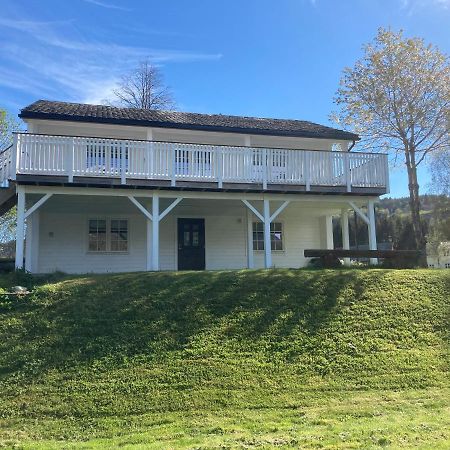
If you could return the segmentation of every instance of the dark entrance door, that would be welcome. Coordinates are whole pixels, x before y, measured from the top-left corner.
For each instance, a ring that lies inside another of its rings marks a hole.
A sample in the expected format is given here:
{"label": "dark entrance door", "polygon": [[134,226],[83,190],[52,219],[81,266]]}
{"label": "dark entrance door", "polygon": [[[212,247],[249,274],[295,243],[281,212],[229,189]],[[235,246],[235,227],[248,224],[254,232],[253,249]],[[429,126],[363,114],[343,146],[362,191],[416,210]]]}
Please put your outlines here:
{"label": "dark entrance door", "polygon": [[204,219],[198,219],[178,218],[178,270],[205,270],[205,232]]}

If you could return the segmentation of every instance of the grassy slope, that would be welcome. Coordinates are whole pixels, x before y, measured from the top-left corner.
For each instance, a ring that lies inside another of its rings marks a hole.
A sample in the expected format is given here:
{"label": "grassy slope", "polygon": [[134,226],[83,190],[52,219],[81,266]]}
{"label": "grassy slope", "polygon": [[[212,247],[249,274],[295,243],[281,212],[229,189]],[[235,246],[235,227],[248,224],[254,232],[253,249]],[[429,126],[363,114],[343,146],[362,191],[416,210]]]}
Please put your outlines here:
{"label": "grassy slope", "polygon": [[[15,303],[2,300],[0,309],[0,443],[35,448],[60,448],[62,439],[82,448],[120,446],[137,448],[200,447],[217,448],[269,446],[319,448],[376,448],[384,446],[422,448],[449,448],[450,438],[445,426],[449,422],[448,353],[450,278],[448,271],[396,271],[378,270],[356,271],[275,271],[136,274],[63,278],[50,283],[26,278],[23,282],[37,285],[31,297]],[[6,287],[17,281],[3,276],[0,287]]]}

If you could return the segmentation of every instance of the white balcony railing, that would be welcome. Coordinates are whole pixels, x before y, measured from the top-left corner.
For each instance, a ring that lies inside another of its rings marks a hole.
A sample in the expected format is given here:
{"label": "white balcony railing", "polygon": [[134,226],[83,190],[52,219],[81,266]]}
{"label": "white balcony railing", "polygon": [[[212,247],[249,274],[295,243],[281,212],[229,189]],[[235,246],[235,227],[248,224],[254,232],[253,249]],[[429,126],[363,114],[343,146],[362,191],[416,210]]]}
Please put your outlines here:
{"label": "white balcony railing", "polygon": [[354,188],[378,188],[388,190],[387,158],[385,154],[322,151],[220,146],[212,145],[83,137],[57,136],[19,133],[15,135],[15,145],[0,155],[0,182],[15,178],[15,174],[28,174],[58,176],[67,176],[70,183],[76,177],[96,177],[119,178],[124,185],[127,179],[141,179],[170,180],[172,187],[179,181],[192,181],[215,182],[220,189],[224,183],[239,183],[260,184],[265,189],[271,184],[305,185],[307,191],[313,186],[345,187],[349,192]]}

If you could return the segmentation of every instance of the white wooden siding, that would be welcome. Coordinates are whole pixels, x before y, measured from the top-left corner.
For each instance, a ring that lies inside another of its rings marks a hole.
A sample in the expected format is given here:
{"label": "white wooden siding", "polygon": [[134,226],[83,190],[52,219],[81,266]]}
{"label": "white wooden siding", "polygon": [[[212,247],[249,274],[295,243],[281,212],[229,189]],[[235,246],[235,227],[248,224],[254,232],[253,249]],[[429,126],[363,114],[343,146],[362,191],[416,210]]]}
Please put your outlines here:
{"label": "white wooden siding", "polygon": [[[105,124],[94,124],[75,122],[67,122],[40,120],[27,120],[29,132],[52,135],[91,136],[108,138],[129,139],[148,139],[147,131],[151,128],[130,126]],[[182,130],[158,128],[152,128],[152,139],[156,141],[179,142],[231,146],[247,146],[249,134],[245,134],[225,132],[205,132],[194,130]],[[346,141],[338,141],[334,139],[320,139],[274,136],[250,135],[250,146],[292,149],[331,150],[333,144],[340,143],[346,147],[350,143]]]}
{"label": "white wooden siding", "polygon": [[[108,197],[55,196],[42,207],[39,216],[39,253],[37,265],[39,273],[53,272],[57,270],[69,273],[144,271],[146,266],[146,222],[143,215],[126,198]],[[160,265],[162,270],[177,270],[177,217],[201,217],[205,219],[206,257],[206,270],[229,269],[241,269],[247,266],[247,233],[246,210],[240,201],[219,201],[186,199],[178,206],[160,223]],[[275,267],[303,267],[307,262],[303,255],[303,249],[321,247],[323,231],[320,225],[323,216],[330,213],[330,208],[311,207],[304,204],[295,202],[290,204],[287,208],[276,220],[283,222],[284,240],[284,250],[280,252],[273,252],[273,263]],[[88,253],[87,248],[87,219],[97,217],[126,217],[129,221],[129,251],[125,253]],[[254,251],[255,268],[263,267],[264,262],[263,252]]]}

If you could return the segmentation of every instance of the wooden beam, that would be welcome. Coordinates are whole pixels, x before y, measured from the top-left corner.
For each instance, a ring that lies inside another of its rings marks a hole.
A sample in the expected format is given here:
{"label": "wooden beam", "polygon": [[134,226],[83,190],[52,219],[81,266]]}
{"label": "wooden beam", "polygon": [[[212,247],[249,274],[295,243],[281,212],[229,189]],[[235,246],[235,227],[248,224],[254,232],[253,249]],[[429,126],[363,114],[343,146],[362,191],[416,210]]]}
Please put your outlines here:
{"label": "wooden beam", "polygon": [[46,194],[41,198],[25,212],[24,217],[25,219],[29,217],[35,211],[46,202],[49,198],[53,196],[53,194],[51,193],[47,193],[49,194]]}
{"label": "wooden beam", "polygon": [[[184,191],[159,190],[160,198],[172,198],[176,197],[198,199],[234,200],[239,201],[244,196],[247,201],[261,201],[266,198],[272,201],[283,201],[288,200],[292,202],[301,202],[318,204],[323,203],[336,204],[339,209],[349,203],[349,197],[344,195],[323,195],[305,194],[299,195],[294,193],[290,194],[270,193],[259,193],[225,192],[206,192]],[[130,196],[130,189],[119,188],[113,189],[107,189],[100,187],[80,187],[50,186],[39,186],[25,185],[23,186],[27,193],[45,194],[50,193],[58,194],[77,195],[128,197]],[[139,189],[138,193],[134,190],[134,197],[151,198],[155,188],[147,189]],[[365,205],[368,200],[378,200],[377,196],[361,196],[351,202],[357,202]]]}
{"label": "wooden beam", "polygon": [[326,249],[304,249],[304,257],[321,257],[331,255],[338,257],[373,258],[374,257],[382,258],[411,257],[416,257],[421,254],[421,251],[413,250],[364,250]]}
{"label": "wooden beam", "polygon": [[287,207],[290,202],[291,201],[285,201],[270,217],[270,222],[273,222],[274,219]]}
{"label": "wooden beam", "polygon": [[159,219],[160,221],[176,207],[183,199],[184,198],[180,197],[175,200],[159,215]]}
{"label": "wooden beam", "polygon": [[130,195],[127,196],[132,203],[151,221],[153,221],[153,217],[152,214],[148,211],[146,209],[143,205],[132,196]]}
{"label": "wooden beam", "polygon": [[260,214],[258,210],[245,199],[242,199],[242,201],[257,217],[263,222],[264,222],[264,218],[262,214]]}
{"label": "wooden beam", "polygon": [[368,226],[369,224],[369,218],[365,215],[361,209],[356,206],[353,202],[349,201],[349,204],[354,210],[362,219]]}

